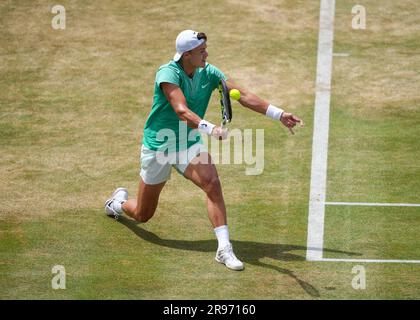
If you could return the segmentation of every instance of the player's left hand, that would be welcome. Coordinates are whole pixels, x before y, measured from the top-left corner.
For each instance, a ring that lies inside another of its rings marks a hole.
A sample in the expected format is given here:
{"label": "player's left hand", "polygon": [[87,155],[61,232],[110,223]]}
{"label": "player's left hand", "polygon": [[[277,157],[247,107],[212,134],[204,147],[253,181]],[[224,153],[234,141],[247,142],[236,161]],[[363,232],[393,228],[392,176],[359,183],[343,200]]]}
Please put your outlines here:
{"label": "player's left hand", "polygon": [[280,120],[289,130],[293,135],[294,133],[293,128],[295,127],[297,123],[299,123],[301,128],[302,126],[303,128],[304,124],[303,121],[299,118],[291,113],[283,112],[283,113]]}

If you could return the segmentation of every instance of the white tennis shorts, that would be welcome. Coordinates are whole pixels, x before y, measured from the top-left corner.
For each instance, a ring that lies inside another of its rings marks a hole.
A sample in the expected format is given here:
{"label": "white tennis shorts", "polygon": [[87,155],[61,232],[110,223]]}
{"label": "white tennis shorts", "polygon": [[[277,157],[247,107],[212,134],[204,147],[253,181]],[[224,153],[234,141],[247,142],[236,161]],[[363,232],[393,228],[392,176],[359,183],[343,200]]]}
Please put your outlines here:
{"label": "white tennis shorts", "polygon": [[189,148],[183,151],[170,153],[167,153],[151,150],[142,145],[141,150],[141,155],[140,159],[141,163],[141,167],[140,174],[145,184],[150,184],[152,185],[161,183],[170,179],[172,165],[182,176],[190,163],[197,155],[204,152],[208,152],[207,148],[201,143],[196,143]]}

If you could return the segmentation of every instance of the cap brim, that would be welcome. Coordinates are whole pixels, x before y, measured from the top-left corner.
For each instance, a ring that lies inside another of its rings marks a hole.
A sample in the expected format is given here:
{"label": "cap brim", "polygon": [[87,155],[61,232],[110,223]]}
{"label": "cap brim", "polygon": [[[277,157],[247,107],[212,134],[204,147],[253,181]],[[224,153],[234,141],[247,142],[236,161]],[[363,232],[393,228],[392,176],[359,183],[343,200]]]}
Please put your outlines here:
{"label": "cap brim", "polygon": [[174,56],[173,60],[176,62],[179,61],[182,55],[182,53],[178,53],[178,51]]}

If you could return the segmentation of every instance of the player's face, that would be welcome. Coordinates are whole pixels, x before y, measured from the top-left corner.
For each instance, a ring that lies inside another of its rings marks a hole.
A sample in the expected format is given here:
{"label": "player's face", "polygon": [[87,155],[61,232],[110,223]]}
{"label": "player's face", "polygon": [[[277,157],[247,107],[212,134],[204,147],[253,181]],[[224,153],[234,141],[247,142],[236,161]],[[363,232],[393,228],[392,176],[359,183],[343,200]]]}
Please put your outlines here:
{"label": "player's face", "polygon": [[203,43],[203,44],[196,48],[190,51],[191,54],[190,59],[191,64],[195,67],[200,67],[204,68],[205,66],[206,60],[208,56],[208,54],[206,50],[207,46],[206,42]]}

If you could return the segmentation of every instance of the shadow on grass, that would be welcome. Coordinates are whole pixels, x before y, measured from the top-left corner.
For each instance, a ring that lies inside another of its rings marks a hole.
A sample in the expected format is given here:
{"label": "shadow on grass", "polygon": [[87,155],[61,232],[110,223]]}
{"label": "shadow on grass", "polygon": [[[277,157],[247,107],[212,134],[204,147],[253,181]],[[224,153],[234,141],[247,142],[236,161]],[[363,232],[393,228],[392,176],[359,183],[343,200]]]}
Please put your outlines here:
{"label": "shadow on grass", "polygon": [[[265,243],[249,241],[238,241],[232,240],[232,245],[237,256],[246,263],[274,270],[287,275],[294,279],[306,293],[313,297],[320,297],[319,291],[315,287],[299,278],[290,270],[273,265],[261,262],[260,259],[265,258],[269,258],[281,261],[306,261],[305,257],[297,254],[291,253],[292,250],[306,251],[308,247],[296,245],[271,243]],[[194,240],[194,241],[170,239],[164,239],[151,232],[139,227],[138,223],[123,216],[117,221],[127,227],[142,239],[151,243],[161,246],[175,249],[205,252],[215,252],[217,245],[217,240]],[[323,248],[323,251],[351,255],[361,255],[358,253],[348,252]],[[319,250],[316,248],[310,248],[314,250]]]}

